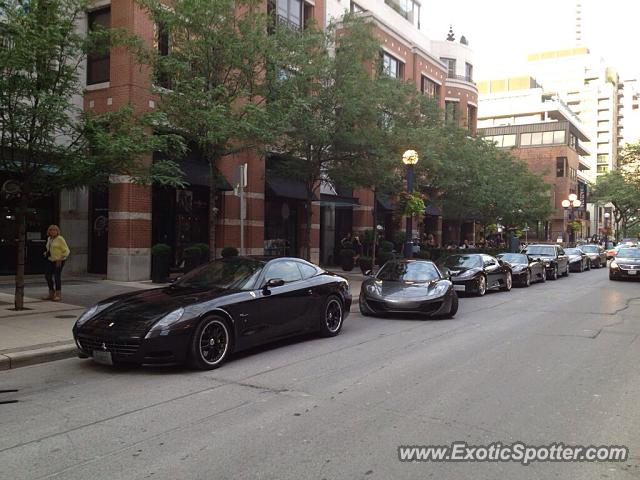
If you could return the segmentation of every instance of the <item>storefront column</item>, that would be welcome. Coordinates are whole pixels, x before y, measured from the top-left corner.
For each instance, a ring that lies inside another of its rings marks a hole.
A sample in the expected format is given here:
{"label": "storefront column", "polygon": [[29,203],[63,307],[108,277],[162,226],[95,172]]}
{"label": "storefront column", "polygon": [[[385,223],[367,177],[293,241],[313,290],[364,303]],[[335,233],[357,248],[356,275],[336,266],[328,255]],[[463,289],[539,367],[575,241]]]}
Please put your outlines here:
{"label": "storefront column", "polygon": [[111,280],[124,281],[136,281],[149,279],[150,274],[151,259],[150,250],[152,240],[151,231],[151,221],[152,187],[134,184],[129,176],[112,176],[109,194],[109,222],[107,278]]}

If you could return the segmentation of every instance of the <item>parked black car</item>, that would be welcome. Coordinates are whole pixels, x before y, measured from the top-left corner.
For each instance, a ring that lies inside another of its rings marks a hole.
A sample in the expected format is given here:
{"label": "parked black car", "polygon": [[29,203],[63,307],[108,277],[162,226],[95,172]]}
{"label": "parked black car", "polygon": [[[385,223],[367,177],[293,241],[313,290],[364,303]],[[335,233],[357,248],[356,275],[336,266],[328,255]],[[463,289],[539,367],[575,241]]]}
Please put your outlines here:
{"label": "parked black car", "polygon": [[581,272],[591,269],[591,262],[588,256],[579,248],[564,248],[565,253],[569,258],[570,271],[575,272]]}
{"label": "parked black car", "polygon": [[361,313],[366,316],[386,314],[397,314],[412,313],[430,316],[442,316],[450,319],[455,315],[458,309],[458,297],[450,280],[446,279],[433,262],[422,260],[391,260],[386,262],[375,277],[370,277],[363,282],[359,299],[359,305]]}
{"label": "parked black car", "polygon": [[609,276],[610,280],[627,279],[636,279],[640,278],[640,248],[634,247],[624,247],[619,249],[615,257],[611,262],[609,266]]}
{"label": "parked black car", "polygon": [[438,265],[445,276],[449,275],[456,291],[475,294],[482,297],[488,289],[497,289],[508,291],[512,289],[512,276],[511,267],[507,264],[491,256],[484,254],[454,254],[439,260]]}
{"label": "parked black car", "polygon": [[533,282],[546,282],[546,270],[543,261],[535,259],[524,254],[514,253],[505,253],[498,254],[497,258],[508,264],[511,267],[513,283],[519,286],[527,287]]}
{"label": "parked black car", "polygon": [[586,244],[579,247],[589,258],[592,269],[593,268],[598,268],[605,267],[607,263],[607,257],[606,252],[604,248],[598,245],[594,244]]}
{"label": "parked black car", "polygon": [[564,276],[568,276],[570,270],[568,258],[561,246],[549,244],[530,244],[521,252],[533,258],[539,259],[544,262],[546,270],[547,279],[556,280],[560,274]]}
{"label": "parked black car", "polygon": [[212,369],[222,365],[230,353],[275,340],[307,332],[318,332],[324,336],[338,335],[349,312],[352,298],[347,280],[301,259],[285,258],[266,260],[244,257],[233,257],[212,262],[186,274],[170,286],[126,294],[105,300],[90,308],[79,317],[72,331],[81,357],[91,357],[99,363],[173,364],[185,362],[198,369]]}

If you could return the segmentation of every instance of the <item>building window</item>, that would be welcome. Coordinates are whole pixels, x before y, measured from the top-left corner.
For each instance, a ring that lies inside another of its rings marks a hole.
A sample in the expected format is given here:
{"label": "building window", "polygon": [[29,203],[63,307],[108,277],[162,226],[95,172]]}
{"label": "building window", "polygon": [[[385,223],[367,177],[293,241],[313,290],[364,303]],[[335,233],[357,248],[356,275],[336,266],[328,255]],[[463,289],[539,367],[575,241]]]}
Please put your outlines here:
{"label": "building window", "polygon": [[276,24],[286,26],[295,30],[301,30],[303,25],[303,17],[302,0],[271,0],[268,5],[269,10],[275,14],[275,20]]}
{"label": "building window", "polygon": [[382,68],[383,73],[393,78],[402,79],[404,75],[404,65],[401,61],[387,53],[383,51],[381,54]]}
{"label": "building window", "polygon": [[421,90],[423,94],[430,98],[438,100],[440,96],[440,85],[429,78],[425,76],[422,76],[422,83]]}
{"label": "building window", "polygon": [[451,58],[441,57],[440,59],[446,66],[447,64],[447,74],[449,78],[456,78],[456,59]]}
{"label": "building window", "polygon": [[454,123],[458,123],[459,113],[459,107],[458,102],[454,101],[445,101],[445,121]]}
{"label": "building window", "polygon": [[556,160],[556,177],[564,177],[566,168],[565,167],[567,161],[567,157],[557,157]]}
{"label": "building window", "polygon": [[523,146],[530,146],[531,144],[532,134],[530,133],[524,133],[520,135],[520,145]]}
{"label": "building window", "polygon": [[[96,51],[87,55],[87,85],[91,85],[110,81],[110,54],[107,47],[104,43],[103,45],[98,45]],[[89,31],[96,31],[100,29],[106,29],[110,28],[110,8],[102,8],[104,9],[95,10],[88,13],[88,27]]]}
{"label": "building window", "polygon": [[565,131],[554,131],[553,134],[553,143],[556,144],[564,144],[565,142]]}
{"label": "building window", "polygon": [[604,174],[608,173],[609,167],[608,165],[597,165],[597,174]]}
{"label": "building window", "polygon": [[531,142],[532,145],[541,145],[542,143],[543,136],[542,132],[534,132],[536,133],[532,133]]}
{"label": "building window", "polygon": [[576,135],[570,133],[569,146],[575,150],[578,146],[578,140]]}
{"label": "building window", "polygon": [[553,138],[553,132],[543,132],[542,137],[542,144],[545,145],[549,145],[554,143]]}
{"label": "building window", "polygon": [[598,154],[597,157],[597,164],[599,165],[604,164],[608,165],[609,161],[608,154]]}
{"label": "building window", "polygon": [[397,12],[406,19],[420,29],[420,4],[412,0],[385,0],[385,3],[395,10]]}
{"label": "building window", "polygon": [[[467,104],[467,127],[469,130],[473,130],[477,120],[477,110],[475,106]],[[516,143],[515,137],[517,136],[513,135],[513,145],[509,145],[511,146],[515,146],[515,141]]]}
{"label": "building window", "polygon": [[465,62],[465,80],[469,82],[473,82],[473,65],[467,62]]}

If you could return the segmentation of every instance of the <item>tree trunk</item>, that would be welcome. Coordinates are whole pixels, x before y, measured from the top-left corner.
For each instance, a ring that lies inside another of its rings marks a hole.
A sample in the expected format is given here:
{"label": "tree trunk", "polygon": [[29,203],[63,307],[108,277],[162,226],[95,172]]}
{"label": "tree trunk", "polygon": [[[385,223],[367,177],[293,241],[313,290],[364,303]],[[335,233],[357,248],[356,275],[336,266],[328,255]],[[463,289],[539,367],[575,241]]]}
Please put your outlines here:
{"label": "tree trunk", "polygon": [[373,230],[372,251],[371,256],[372,260],[371,267],[372,273],[375,269],[376,252],[377,244],[377,201],[376,197],[378,192],[374,189],[373,194],[374,192],[374,199],[372,212],[373,220]]}
{"label": "tree trunk", "polygon": [[29,203],[27,194],[23,192],[20,197],[18,209],[16,213],[17,227],[17,259],[16,266],[15,287],[14,304],[15,310],[24,310],[24,282],[25,258],[26,217],[27,209]]}
{"label": "tree trunk", "polygon": [[216,226],[218,211],[216,207],[217,194],[215,173],[216,173],[215,166],[216,162],[214,158],[209,161],[210,172],[209,170],[209,186],[210,190],[209,195],[209,238],[210,260],[215,260],[216,256]]}
{"label": "tree trunk", "polygon": [[312,210],[313,192],[310,188],[308,191],[308,196],[305,202],[305,218],[304,241],[304,257],[307,261],[311,261],[311,256],[310,252],[311,248],[311,232]]}

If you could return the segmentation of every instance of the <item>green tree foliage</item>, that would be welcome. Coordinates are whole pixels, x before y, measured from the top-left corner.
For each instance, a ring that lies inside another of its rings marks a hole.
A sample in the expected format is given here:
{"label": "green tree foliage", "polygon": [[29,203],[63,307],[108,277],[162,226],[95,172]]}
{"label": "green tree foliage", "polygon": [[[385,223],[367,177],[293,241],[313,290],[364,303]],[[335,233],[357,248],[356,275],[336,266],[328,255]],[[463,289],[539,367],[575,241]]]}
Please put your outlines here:
{"label": "green tree foliage", "polygon": [[15,305],[18,310],[23,308],[24,281],[25,221],[29,204],[33,197],[62,189],[106,184],[110,174],[129,174],[139,181],[177,182],[179,172],[173,163],[166,161],[150,166],[140,161],[140,155],[172,146],[180,149],[173,136],[152,135],[152,127],[163,120],[157,116],[136,114],[128,105],[117,111],[101,115],[82,111],[75,100],[82,94],[81,66],[87,52],[106,48],[118,41],[120,36],[104,30],[82,34],[76,27],[89,7],[85,0],[3,0],[0,21],[0,169],[19,184],[19,205],[16,212],[18,244]]}
{"label": "green tree foliage", "polygon": [[592,200],[605,203],[612,203],[614,207],[613,212],[615,224],[621,228],[623,236],[627,236],[628,232],[636,227],[640,222],[640,217],[639,213],[640,205],[640,174],[637,169],[623,168],[598,176],[598,181],[596,186],[592,193]]}
{"label": "green tree foliage", "polygon": [[378,55],[377,44],[367,24],[348,14],[338,23],[332,23],[324,31],[312,28],[299,32],[289,32],[280,28],[277,37],[281,55],[270,73],[270,86],[268,108],[270,120],[279,133],[272,143],[272,150],[279,153],[279,162],[270,167],[304,183],[307,189],[305,234],[303,242],[306,258],[310,257],[310,233],[312,218],[312,199],[318,195],[321,181],[328,179],[340,182],[345,166],[356,168],[359,162],[375,155],[376,142],[377,106],[370,96],[374,90],[373,78],[367,66],[376,60]]}
{"label": "green tree foliage", "polygon": [[[151,65],[155,79],[155,93],[159,96],[158,109],[167,116],[167,128],[183,137],[188,145],[197,145],[196,153],[211,166],[210,185],[211,206],[216,205],[216,166],[223,157],[243,151],[254,150],[264,143],[274,131],[266,114],[265,104],[267,68],[272,62],[274,39],[269,35],[270,21],[259,0],[175,0],[168,9],[164,0],[139,0],[142,6],[156,23],[159,37],[165,48],[150,47],[140,50],[142,60]],[[211,255],[215,254],[215,218],[210,215],[210,236]]]}

